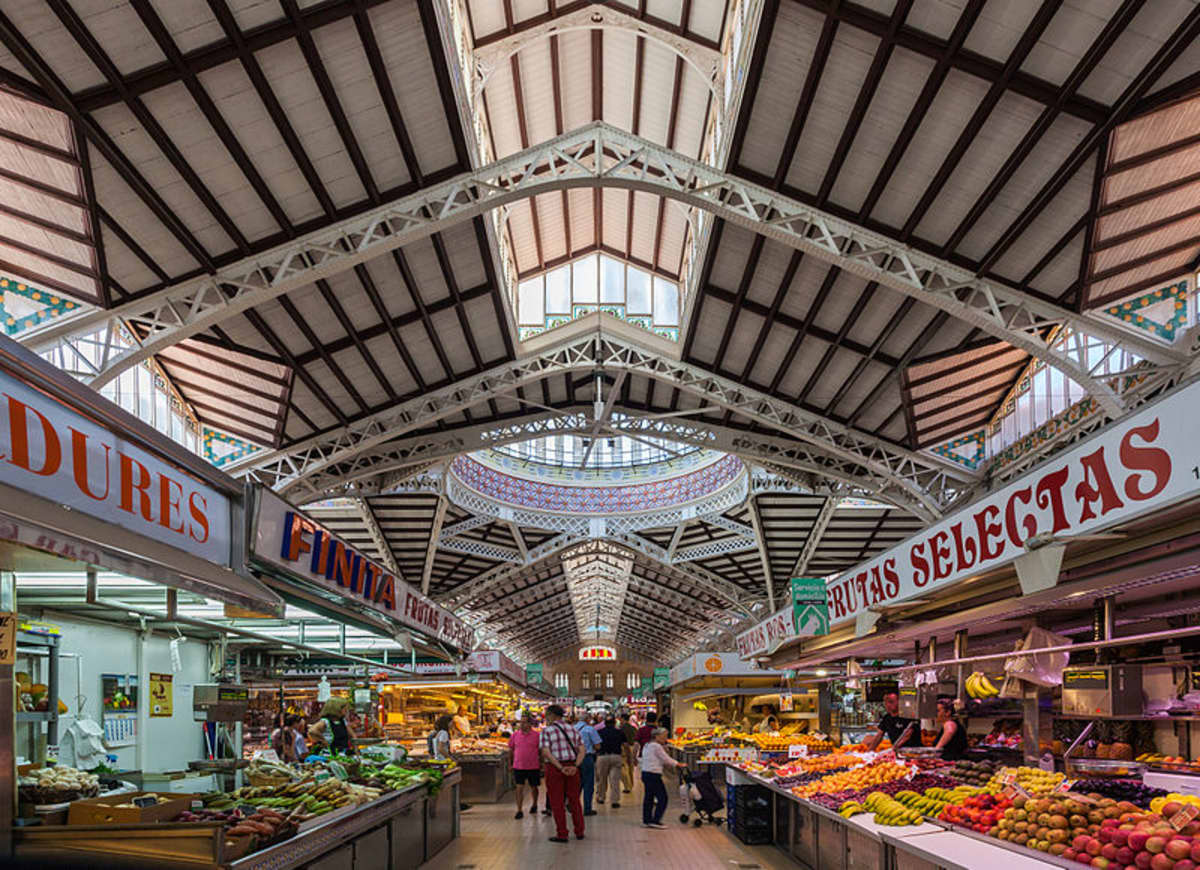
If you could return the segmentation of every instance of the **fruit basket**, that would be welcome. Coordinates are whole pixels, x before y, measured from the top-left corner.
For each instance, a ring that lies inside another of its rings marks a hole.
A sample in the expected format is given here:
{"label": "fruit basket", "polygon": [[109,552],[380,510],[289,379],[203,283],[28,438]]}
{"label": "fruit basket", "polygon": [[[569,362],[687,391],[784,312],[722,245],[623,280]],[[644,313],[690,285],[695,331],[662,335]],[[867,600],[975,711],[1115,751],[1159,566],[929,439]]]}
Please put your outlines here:
{"label": "fruit basket", "polygon": [[1066,759],[1067,771],[1068,775],[1079,775],[1091,778],[1136,778],[1140,779],[1146,767],[1143,763],[1133,761],[1089,758],[1075,758],[1071,757]]}

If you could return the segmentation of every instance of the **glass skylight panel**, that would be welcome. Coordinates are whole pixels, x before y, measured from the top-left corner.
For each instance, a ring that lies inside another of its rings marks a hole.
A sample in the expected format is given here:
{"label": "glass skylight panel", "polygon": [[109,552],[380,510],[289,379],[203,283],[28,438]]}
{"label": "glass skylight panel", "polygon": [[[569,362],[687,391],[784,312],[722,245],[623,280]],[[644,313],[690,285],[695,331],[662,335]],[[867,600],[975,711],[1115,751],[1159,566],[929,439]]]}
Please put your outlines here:
{"label": "glass skylight panel", "polygon": [[577,318],[601,311],[674,341],[678,341],[680,300],[678,284],[662,276],[653,276],[646,270],[609,255],[590,254],[519,283],[517,297],[519,339],[524,340]]}
{"label": "glass skylight panel", "polygon": [[578,303],[594,303],[598,302],[597,271],[597,258],[594,254],[573,262],[572,267],[572,296],[574,301]]}
{"label": "glass skylight panel", "polygon": [[601,269],[600,302],[605,303],[623,303],[625,299],[625,264],[608,256],[601,256]]}

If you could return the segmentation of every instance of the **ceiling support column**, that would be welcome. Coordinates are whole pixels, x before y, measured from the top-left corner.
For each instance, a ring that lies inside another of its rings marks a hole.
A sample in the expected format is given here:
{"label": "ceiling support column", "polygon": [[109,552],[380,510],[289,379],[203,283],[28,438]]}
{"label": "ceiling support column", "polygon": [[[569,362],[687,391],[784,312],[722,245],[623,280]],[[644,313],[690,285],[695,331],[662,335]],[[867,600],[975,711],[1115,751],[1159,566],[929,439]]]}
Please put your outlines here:
{"label": "ceiling support column", "polygon": [[448,505],[448,498],[444,494],[439,496],[438,503],[430,533],[423,570],[421,584],[421,591],[422,595],[428,595],[435,554]]}

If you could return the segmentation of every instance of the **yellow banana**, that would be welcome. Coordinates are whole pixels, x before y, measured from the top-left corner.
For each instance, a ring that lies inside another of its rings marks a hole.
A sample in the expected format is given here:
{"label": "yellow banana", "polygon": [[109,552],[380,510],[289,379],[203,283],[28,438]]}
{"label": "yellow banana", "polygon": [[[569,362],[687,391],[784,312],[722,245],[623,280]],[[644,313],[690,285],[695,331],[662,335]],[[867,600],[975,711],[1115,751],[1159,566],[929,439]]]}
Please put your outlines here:
{"label": "yellow banana", "polygon": [[980,684],[987,694],[987,697],[992,697],[999,694],[999,689],[996,688],[984,674],[980,674]]}
{"label": "yellow banana", "polygon": [[965,682],[965,687],[970,698],[980,698],[980,690],[978,684],[979,672],[974,672],[968,676]]}

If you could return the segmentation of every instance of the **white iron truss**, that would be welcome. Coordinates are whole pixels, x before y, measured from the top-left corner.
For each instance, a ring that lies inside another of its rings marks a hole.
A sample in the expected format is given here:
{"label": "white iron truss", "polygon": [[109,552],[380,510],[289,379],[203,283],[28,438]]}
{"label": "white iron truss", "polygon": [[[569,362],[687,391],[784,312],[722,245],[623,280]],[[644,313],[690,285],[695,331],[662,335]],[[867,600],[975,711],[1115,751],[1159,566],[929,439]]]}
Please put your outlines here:
{"label": "white iron truss", "polygon": [[[1096,367],[1073,347],[1048,347],[1045,337],[1056,325],[1104,339],[1156,365],[1177,366],[1187,363],[1186,353],[1097,313],[1079,314],[978,277],[955,265],[597,121],[514,155],[219,270],[216,274],[177,285],[115,308],[52,321],[25,334],[21,341],[39,352],[80,335],[106,330],[109,338],[92,385],[98,387],[162,349],[262,303],[323,278],[327,278],[412,241],[516,201],[551,191],[585,187],[638,189],[677,200],[774,239],[855,274],[926,302],[1060,369],[1099,401],[1111,417],[1125,410],[1121,377],[1093,377]],[[132,345],[121,351],[117,338],[128,334]]]}
{"label": "white iron truss", "polygon": [[378,523],[373,511],[365,498],[357,498],[354,502],[372,541],[380,555],[381,561],[396,578],[403,580],[403,576],[388,542]]}
{"label": "white iron truss", "polygon": [[[283,494],[313,475],[331,469],[346,474],[347,462],[406,433],[432,425],[436,421],[548,377],[576,371],[626,371],[648,377],[750,420],[789,434],[798,441],[777,449],[780,460],[795,452],[818,461],[813,464],[847,480],[878,479],[877,490],[896,490],[917,506],[925,518],[937,517],[972,479],[969,473],[940,458],[902,448],[716,375],[697,366],[675,360],[634,341],[637,329],[606,314],[591,314],[596,327],[548,346],[540,352],[508,363],[331,431],[279,450],[264,451],[227,467],[230,473],[249,476]],[[762,442],[758,436],[746,434],[742,440],[751,445]]]}
{"label": "white iron truss", "polygon": [[804,576],[823,535],[838,506],[839,499],[830,496],[823,503],[817,515],[791,572],[792,577]]}

